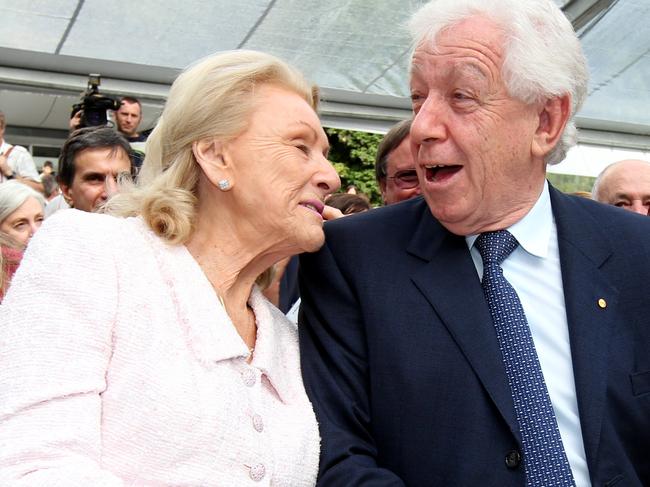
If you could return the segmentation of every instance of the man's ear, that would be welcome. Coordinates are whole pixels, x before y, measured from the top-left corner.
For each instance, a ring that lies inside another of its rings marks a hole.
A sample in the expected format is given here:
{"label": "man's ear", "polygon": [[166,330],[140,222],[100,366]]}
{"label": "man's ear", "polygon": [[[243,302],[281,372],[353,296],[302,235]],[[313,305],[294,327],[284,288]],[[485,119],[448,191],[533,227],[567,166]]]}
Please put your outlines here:
{"label": "man's ear", "polygon": [[197,162],[210,183],[218,189],[221,182],[225,180],[229,181],[229,188],[232,188],[234,183],[232,175],[232,169],[225,156],[224,151],[224,144],[215,138],[206,138],[193,142],[192,147],[193,153]]}
{"label": "man's ear", "polygon": [[65,201],[70,207],[74,207],[71,192],[71,187],[66,185],[62,183],[58,183],[61,190],[61,193]]}
{"label": "man's ear", "polygon": [[570,115],[571,99],[570,95],[566,94],[564,95],[548,99],[539,107],[538,116],[538,126],[533,138],[531,150],[533,155],[541,158],[545,158],[559,142]]}
{"label": "man's ear", "polygon": [[386,189],[387,183],[386,177],[384,177],[379,179],[379,185],[380,193],[382,197],[382,200],[386,201],[385,200]]}

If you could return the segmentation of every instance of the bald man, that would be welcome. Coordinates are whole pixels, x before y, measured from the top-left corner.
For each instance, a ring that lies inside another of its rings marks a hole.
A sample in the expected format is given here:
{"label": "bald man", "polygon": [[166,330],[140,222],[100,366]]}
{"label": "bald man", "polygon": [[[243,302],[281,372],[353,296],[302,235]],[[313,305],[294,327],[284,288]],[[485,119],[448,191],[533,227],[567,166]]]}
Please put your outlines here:
{"label": "bald man", "polygon": [[644,215],[650,215],[650,162],[639,160],[622,160],[607,166],[596,179],[592,192],[593,199],[600,202],[616,206]]}

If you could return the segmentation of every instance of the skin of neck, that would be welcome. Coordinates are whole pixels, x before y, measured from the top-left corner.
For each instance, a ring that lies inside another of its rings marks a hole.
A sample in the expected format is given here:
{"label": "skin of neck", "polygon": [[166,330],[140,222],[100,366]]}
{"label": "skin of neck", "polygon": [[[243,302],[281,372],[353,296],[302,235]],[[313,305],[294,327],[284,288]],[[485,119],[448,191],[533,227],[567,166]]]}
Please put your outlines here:
{"label": "skin of neck", "polygon": [[253,285],[260,274],[287,255],[279,247],[270,248],[272,241],[253,227],[246,224],[246,220],[233,208],[234,200],[230,192],[219,192],[201,187],[210,184],[202,180],[199,184],[199,195],[195,224],[195,230],[186,245],[187,249],[197,262],[212,285],[216,293],[223,299],[228,313],[235,322],[238,316],[247,314],[247,302]]}

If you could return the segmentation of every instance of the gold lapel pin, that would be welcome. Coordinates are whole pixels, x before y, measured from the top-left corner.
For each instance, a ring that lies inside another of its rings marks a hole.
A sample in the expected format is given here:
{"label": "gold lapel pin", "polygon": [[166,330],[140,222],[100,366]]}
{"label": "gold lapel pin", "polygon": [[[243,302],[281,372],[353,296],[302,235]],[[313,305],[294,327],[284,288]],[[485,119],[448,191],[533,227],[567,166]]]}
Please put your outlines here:
{"label": "gold lapel pin", "polygon": [[605,299],[601,298],[599,299],[598,300],[598,305],[601,309],[605,309],[607,307],[607,303]]}

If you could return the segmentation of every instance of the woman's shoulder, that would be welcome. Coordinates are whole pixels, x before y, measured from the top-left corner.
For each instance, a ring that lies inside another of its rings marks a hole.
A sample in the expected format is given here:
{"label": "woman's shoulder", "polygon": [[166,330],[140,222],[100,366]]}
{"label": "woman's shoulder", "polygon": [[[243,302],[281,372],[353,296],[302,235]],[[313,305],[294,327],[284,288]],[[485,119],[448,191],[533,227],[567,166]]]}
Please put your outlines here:
{"label": "woman's shoulder", "polygon": [[145,230],[131,221],[140,219],[134,218],[123,218],[105,214],[86,212],[74,209],[66,209],[58,212],[47,218],[39,230],[30,241],[28,252],[32,249],[47,253],[59,252],[65,255],[72,253],[76,254],[80,252],[101,255],[119,254],[121,249],[131,247],[135,239],[141,238]]}

